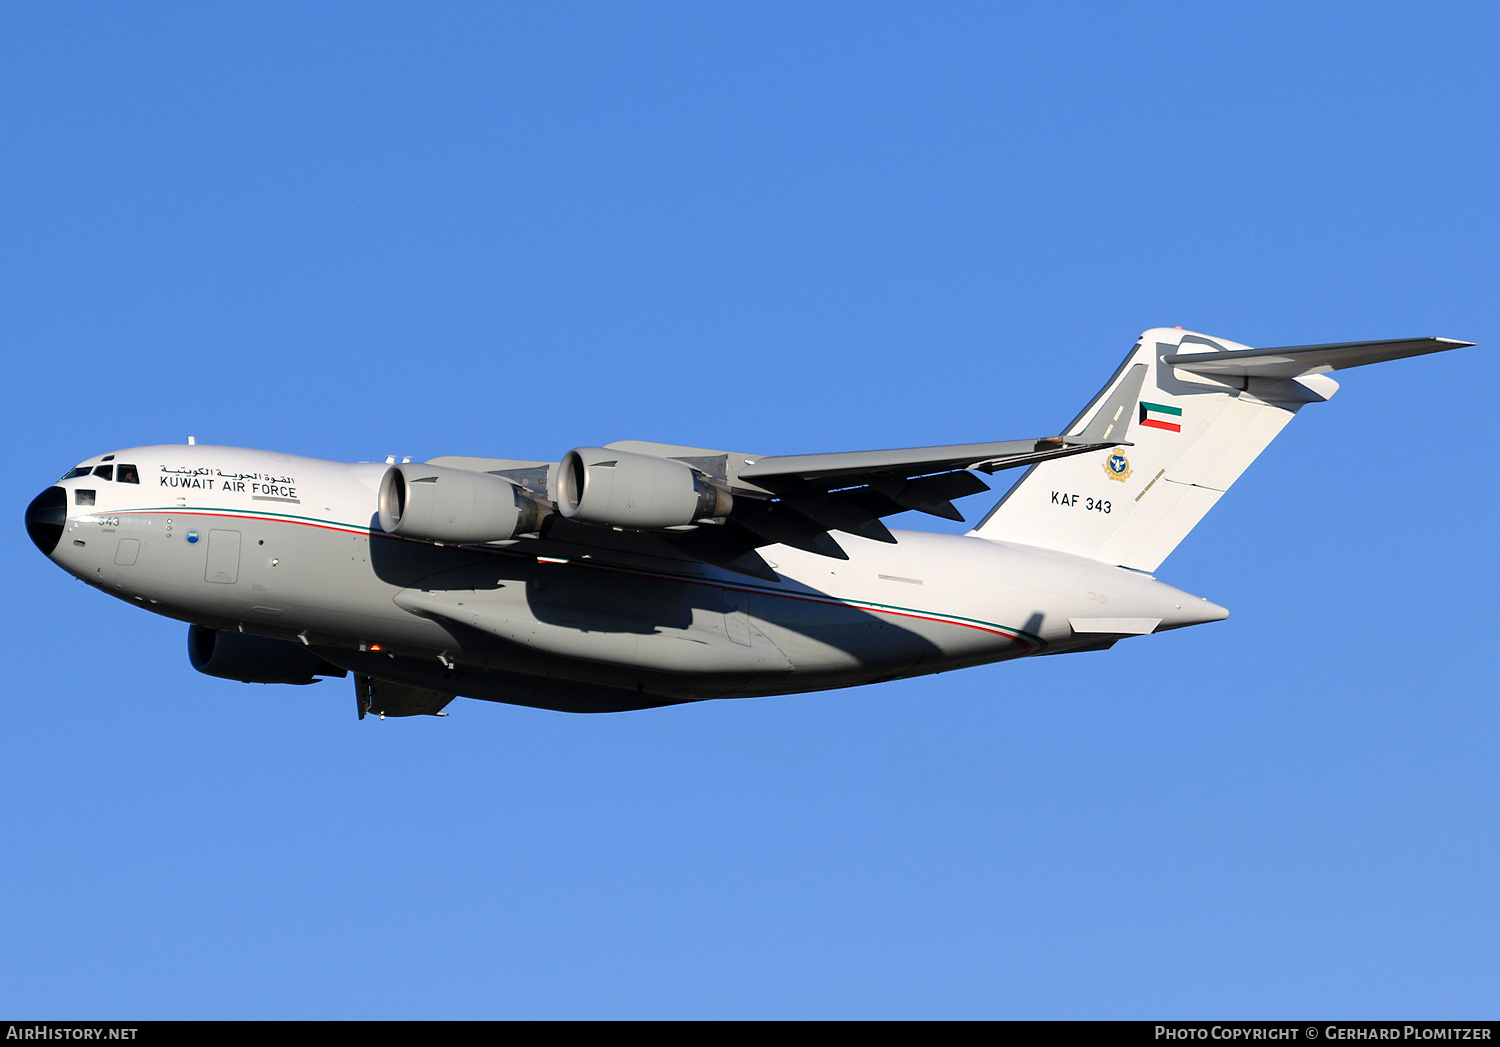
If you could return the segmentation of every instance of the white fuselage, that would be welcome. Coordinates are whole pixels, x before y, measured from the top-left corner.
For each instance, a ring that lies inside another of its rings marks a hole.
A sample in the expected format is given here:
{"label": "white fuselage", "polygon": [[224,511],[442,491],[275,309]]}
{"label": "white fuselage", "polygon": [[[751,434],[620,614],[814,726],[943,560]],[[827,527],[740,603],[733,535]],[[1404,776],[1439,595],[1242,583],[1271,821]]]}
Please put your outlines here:
{"label": "white fuselage", "polygon": [[110,464],[133,466],[137,484],[90,475],[63,480],[68,516],[52,557],[61,567],[98,588],[162,614],[202,625],[298,641],[374,676],[383,662],[481,674],[518,674],[623,689],[680,700],[816,690],[934,672],[1010,658],[1104,645],[1118,638],[1223,618],[1225,610],[1139,573],[1070,555],[973,537],[896,530],[896,545],[840,535],[847,561],[776,545],[760,550],[779,578],[773,582],[694,562],[531,538],[479,546],[450,547],[387,536],[376,521],[377,491],[387,464],[348,464],[237,448],[169,445],[116,451]]}

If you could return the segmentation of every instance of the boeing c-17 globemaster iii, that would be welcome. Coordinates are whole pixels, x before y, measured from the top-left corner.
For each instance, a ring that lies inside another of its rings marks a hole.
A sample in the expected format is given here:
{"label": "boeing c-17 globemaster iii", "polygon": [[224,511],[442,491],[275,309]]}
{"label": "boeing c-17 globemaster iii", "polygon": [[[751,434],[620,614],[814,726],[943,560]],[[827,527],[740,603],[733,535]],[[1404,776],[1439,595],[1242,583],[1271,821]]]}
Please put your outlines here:
{"label": "boeing c-17 globemaster iii", "polygon": [[[574,712],[625,711],[708,699],[764,696],[854,686],[1030,656],[1106,649],[1122,639],[1224,619],[1225,608],[1156,580],[1155,570],[1299,409],[1335,394],[1330,371],[1472,345],[1444,338],[1419,338],[1261,349],[1174,328],[1146,330],[1109,382],[1059,437],[894,450],[775,456],[633,441],[569,450],[558,463],[467,457],[347,464],[270,452],[189,444],[122,449],[81,463],[29,504],[25,524],[34,543],[65,571],[111,595],[189,624],[188,654],[195,669],[234,681],[298,684],[353,674],[359,715],[438,714],[457,696]],[[1021,467],[1028,471],[967,535],[891,530],[883,521],[907,510],[962,521],[952,500],[989,489],[975,474]]]}

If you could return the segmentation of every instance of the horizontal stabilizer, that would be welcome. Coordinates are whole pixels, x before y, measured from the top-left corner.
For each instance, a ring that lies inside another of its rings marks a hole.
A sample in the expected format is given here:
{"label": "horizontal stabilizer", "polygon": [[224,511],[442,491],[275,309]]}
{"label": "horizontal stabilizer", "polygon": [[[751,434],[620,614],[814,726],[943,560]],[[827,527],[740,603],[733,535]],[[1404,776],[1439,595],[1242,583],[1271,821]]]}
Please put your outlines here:
{"label": "horizontal stabilizer", "polygon": [[1163,362],[1198,374],[1286,379],[1470,346],[1476,343],[1435,337],[1354,342],[1217,352],[1177,352],[1163,357]]}

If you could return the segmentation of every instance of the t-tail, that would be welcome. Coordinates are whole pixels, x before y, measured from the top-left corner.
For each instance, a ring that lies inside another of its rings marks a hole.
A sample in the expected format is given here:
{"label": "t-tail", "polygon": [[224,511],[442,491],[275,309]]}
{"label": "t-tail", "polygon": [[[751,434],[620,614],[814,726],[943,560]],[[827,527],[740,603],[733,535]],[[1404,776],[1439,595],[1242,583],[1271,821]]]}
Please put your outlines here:
{"label": "t-tail", "polygon": [[970,534],[980,537],[1051,549],[1143,571],[1154,571],[1304,405],[1329,400],[1339,387],[1328,371],[1473,345],[1436,337],[1260,349],[1179,329],[1157,328],[1146,331],[1114,376],[1066,431],[1070,442],[1116,442],[1110,449],[1045,462],[1032,467]]}

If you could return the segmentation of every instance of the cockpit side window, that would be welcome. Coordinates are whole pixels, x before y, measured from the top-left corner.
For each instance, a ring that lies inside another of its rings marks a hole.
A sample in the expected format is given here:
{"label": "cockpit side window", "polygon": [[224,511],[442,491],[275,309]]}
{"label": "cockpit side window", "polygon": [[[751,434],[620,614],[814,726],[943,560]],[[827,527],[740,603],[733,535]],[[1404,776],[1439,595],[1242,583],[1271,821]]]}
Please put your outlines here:
{"label": "cockpit side window", "polygon": [[122,463],[117,466],[117,473],[116,478],[117,482],[136,484],[140,483],[136,465]]}
{"label": "cockpit side window", "polygon": [[106,480],[113,480],[114,465],[98,465],[93,471],[94,475],[102,478]]}
{"label": "cockpit side window", "polygon": [[74,494],[75,505],[80,506],[93,506],[95,502],[96,491],[89,489],[75,489]]}

